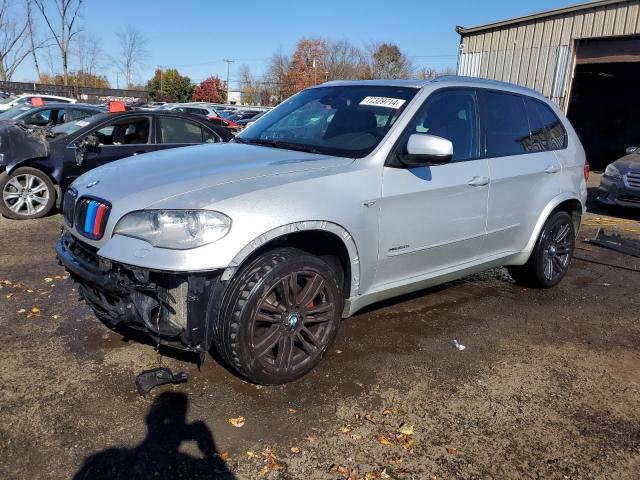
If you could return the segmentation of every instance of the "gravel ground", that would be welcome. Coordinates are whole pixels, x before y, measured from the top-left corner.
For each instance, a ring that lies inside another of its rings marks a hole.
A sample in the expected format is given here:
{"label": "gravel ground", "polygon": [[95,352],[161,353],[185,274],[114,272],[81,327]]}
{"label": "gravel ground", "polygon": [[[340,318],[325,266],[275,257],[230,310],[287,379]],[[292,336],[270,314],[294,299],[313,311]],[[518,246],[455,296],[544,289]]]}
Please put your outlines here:
{"label": "gravel ground", "polygon": [[[437,479],[515,478],[576,479],[637,479],[640,471],[640,275],[640,260],[581,243],[568,276],[556,289],[540,291],[517,287],[502,268],[371,307],[344,322],[330,354],[311,374],[292,384],[276,387],[260,387],[244,383],[210,357],[199,370],[190,356],[176,353],[163,357],[163,364],[190,374],[189,383],[156,388],[146,399],[136,395],[133,375],[158,364],[154,346],[125,338],[105,328],[78,299],[73,285],[55,261],[52,247],[62,222],[59,214],[38,221],[14,222],[0,218],[0,386],[0,479],[126,478]],[[596,208],[585,219],[579,238],[593,235],[600,225],[640,239],[640,213]],[[452,347],[455,338],[467,347],[463,352]]]}

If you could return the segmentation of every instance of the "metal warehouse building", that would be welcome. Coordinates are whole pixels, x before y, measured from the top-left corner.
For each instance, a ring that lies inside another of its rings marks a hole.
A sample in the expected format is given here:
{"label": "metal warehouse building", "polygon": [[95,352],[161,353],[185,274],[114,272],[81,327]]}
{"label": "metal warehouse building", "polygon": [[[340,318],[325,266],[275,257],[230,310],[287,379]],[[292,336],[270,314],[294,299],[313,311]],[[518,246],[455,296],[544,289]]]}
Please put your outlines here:
{"label": "metal warehouse building", "polygon": [[567,114],[579,135],[585,147],[590,165],[597,169],[621,156],[627,146],[640,144],[640,0],[600,0],[469,28],[457,27],[461,40],[457,74],[492,79],[514,83],[537,90],[555,101]]}

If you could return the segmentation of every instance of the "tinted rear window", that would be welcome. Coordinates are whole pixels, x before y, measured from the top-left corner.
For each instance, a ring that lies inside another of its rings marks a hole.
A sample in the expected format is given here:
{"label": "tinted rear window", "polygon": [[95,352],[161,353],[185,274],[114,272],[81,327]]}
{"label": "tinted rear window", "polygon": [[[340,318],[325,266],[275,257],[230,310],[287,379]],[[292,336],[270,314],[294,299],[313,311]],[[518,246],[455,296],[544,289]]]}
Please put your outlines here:
{"label": "tinted rear window", "polygon": [[486,139],[486,154],[491,157],[523,154],[528,152],[530,147],[530,135],[529,124],[523,98],[518,95],[487,91],[484,95],[485,110],[483,114]]}
{"label": "tinted rear window", "polygon": [[536,100],[530,100],[535,106],[543,124],[546,128],[550,144],[550,148],[555,150],[565,148],[567,144],[567,132],[559,119],[548,105]]}

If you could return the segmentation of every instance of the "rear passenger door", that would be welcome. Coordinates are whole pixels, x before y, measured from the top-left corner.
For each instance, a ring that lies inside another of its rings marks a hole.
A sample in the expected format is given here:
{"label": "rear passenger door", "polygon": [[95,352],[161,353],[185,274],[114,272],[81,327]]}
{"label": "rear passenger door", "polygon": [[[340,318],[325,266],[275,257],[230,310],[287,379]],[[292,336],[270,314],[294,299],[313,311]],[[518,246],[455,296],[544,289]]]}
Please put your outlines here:
{"label": "rear passenger door", "polygon": [[560,164],[549,146],[548,134],[533,103],[538,101],[525,96],[501,91],[481,90],[481,121],[484,140],[484,154],[488,161],[491,181],[489,195],[486,242],[483,249],[487,255],[499,255],[519,251],[524,248],[542,211],[550,200],[560,193]]}
{"label": "rear passenger door", "polygon": [[206,129],[197,123],[183,118],[170,116],[159,116],[157,120],[158,121],[157,136],[157,150],[206,143],[216,143],[220,141],[220,137]]}

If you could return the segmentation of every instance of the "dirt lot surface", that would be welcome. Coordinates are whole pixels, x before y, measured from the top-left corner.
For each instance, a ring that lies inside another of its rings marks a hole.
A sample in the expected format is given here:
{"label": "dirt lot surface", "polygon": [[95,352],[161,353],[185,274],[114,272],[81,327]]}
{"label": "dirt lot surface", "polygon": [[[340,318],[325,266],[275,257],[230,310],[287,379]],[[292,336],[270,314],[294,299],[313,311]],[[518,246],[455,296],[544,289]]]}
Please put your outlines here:
{"label": "dirt lot surface", "polygon": [[[0,465],[1,479],[233,478],[334,479],[344,478],[461,479],[491,478],[600,479],[637,479],[640,475],[640,277],[640,260],[580,242],[568,277],[555,289],[540,291],[517,287],[502,268],[379,305],[344,321],[330,355],[306,378],[283,387],[259,387],[244,383],[210,357],[200,369],[184,355],[164,356],[164,364],[191,375],[188,384],[158,387],[145,399],[134,388],[134,374],[158,364],[154,346],[126,339],[104,327],[78,299],[76,290],[56,263],[52,247],[62,222],[58,214],[39,221],[15,222],[0,218]],[[596,209],[586,217],[579,238],[591,236],[599,226],[640,238],[640,212]],[[462,352],[452,346],[455,338],[467,347]]]}

